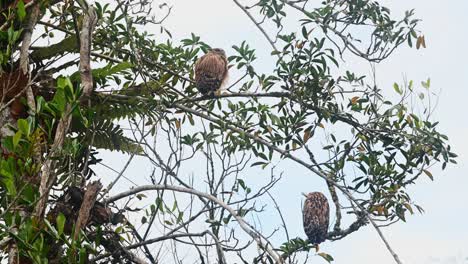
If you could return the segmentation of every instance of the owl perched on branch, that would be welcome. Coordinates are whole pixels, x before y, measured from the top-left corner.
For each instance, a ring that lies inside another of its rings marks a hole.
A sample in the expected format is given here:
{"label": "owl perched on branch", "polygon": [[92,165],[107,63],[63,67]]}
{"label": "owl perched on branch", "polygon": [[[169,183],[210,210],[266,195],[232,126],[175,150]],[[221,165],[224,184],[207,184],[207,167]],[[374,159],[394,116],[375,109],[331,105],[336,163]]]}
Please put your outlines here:
{"label": "owl perched on branch", "polygon": [[304,230],[311,244],[318,244],[326,240],[328,230],[329,220],[329,205],[326,197],[322,193],[318,192],[313,192],[306,195],[303,194],[306,198],[303,209],[303,220]]}
{"label": "owl perched on branch", "polygon": [[200,92],[204,95],[211,94],[215,92],[220,89],[223,84],[226,80],[228,75],[228,64],[226,55],[224,50],[216,48],[214,48],[206,54],[199,58],[195,65],[194,71],[195,73],[195,80],[196,86]]}

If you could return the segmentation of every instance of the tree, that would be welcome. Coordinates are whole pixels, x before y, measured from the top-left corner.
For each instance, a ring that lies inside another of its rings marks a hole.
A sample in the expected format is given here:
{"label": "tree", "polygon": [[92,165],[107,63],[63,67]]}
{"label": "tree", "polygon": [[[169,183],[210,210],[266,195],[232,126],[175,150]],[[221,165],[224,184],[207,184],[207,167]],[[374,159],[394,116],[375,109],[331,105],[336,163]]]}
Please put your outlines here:
{"label": "tree", "polygon": [[[270,191],[280,181],[275,163],[287,159],[307,169],[312,177],[321,177],[326,183],[334,205],[335,223],[326,237],[331,241],[344,238],[368,224],[375,228],[397,263],[402,263],[380,231],[380,227],[398,222],[421,208],[412,201],[407,189],[423,175],[433,178],[429,168],[436,164],[456,163],[446,137],[438,131],[438,123],[431,119],[432,108],[423,90],[430,88],[430,80],[422,82],[422,88],[410,81],[392,84],[398,99],[388,100],[384,95],[387,91],[376,86],[371,77],[357,75],[343,63],[343,56],[356,56],[373,64],[385,60],[401,45],[425,47],[424,37],[417,29],[417,20],[409,10],[402,19],[395,19],[388,9],[375,1],[363,0],[328,0],[315,7],[306,0],[259,0],[250,6],[233,0],[271,44],[272,55],[278,59],[273,74],[259,73],[252,65],[257,56],[246,41],[234,46],[229,59],[232,70],[245,73],[221,94],[200,96],[192,79],[192,67],[197,58],[209,50],[210,45],[194,34],[175,44],[163,22],[172,9],[166,4],[159,7],[167,12],[162,18],[151,17],[153,3],[140,0],[122,0],[91,4],[84,0],[70,1],[15,0],[1,2],[1,76],[2,96],[1,135],[2,157],[0,163],[1,189],[0,234],[3,256],[11,263],[164,262],[183,261],[180,251],[199,262],[296,263],[302,260],[313,246],[302,238],[290,238],[286,221],[277,223],[286,234],[286,241],[275,243],[247,218],[262,213],[261,198],[269,196],[282,219],[281,211]],[[128,159],[125,166],[104,189],[94,168],[103,162],[98,155],[103,150],[119,151]],[[113,188],[123,179],[125,170],[136,156],[152,166],[152,174],[137,177],[149,177],[149,184],[124,190]],[[262,186],[253,187],[253,180],[240,175],[251,166],[271,171],[271,179]],[[290,13],[299,14],[297,32],[284,32],[285,17]],[[201,160],[206,167],[205,176],[185,177]],[[171,256],[149,250],[152,243],[172,250]],[[161,29],[158,34],[152,35],[145,31],[148,25]],[[421,111],[413,111],[415,94],[419,98]],[[331,262],[332,256],[320,251],[319,255]],[[354,219],[341,220],[344,213],[352,214]],[[273,35],[267,29],[277,29]],[[120,126],[125,121],[129,129]],[[152,198],[148,207],[142,208]]]}

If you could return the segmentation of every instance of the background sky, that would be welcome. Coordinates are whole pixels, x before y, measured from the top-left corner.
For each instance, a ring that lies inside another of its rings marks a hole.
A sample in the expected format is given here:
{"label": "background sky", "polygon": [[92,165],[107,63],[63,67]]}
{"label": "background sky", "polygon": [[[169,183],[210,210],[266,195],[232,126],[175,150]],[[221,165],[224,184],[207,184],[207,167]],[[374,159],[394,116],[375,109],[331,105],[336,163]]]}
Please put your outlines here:
{"label": "background sky", "polygon": [[[403,75],[417,83],[431,77],[431,89],[439,95],[438,107],[432,119],[440,121],[440,130],[447,135],[454,150],[459,156],[457,165],[449,165],[447,170],[431,169],[435,179],[433,183],[427,178],[422,178],[419,183],[410,189],[414,201],[423,206],[426,212],[408,217],[407,223],[399,223],[383,230],[387,238],[404,263],[411,264],[468,264],[468,180],[466,176],[468,151],[468,115],[465,111],[468,100],[468,88],[465,83],[465,77],[468,77],[468,53],[467,49],[468,37],[468,1],[464,0],[415,0],[411,1],[380,1],[392,10],[392,14],[402,17],[405,10],[415,8],[417,17],[422,19],[419,28],[425,36],[427,48],[420,50],[403,47],[396,52],[386,61],[376,66],[379,87],[391,91],[393,82],[403,82]],[[270,46],[258,30],[241,10],[230,0],[179,0],[170,2],[173,6],[172,13],[165,24],[176,39],[187,38],[192,31],[212,46],[224,48],[228,54],[232,51],[231,46],[240,44],[244,39],[257,50],[257,70],[270,71],[274,65],[274,60],[270,54]],[[385,264],[394,262],[373,228],[367,227],[339,241],[325,243],[320,247],[335,258],[335,263]],[[276,169],[284,173],[281,188],[275,189],[276,195],[283,193],[278,203],[284,212],[292,237],[303,236],[300,202],[302,198],[300,193],[323,188],[323,184],[310,177],[302,177],[306,172],[293,163],[284,162]],[[369,64],[355,58],[346,61],[348,65],[353,65],[353,69],[366,73],[370,72]],[[117,170],[123,168],[122,159],[113,154],[106,154],[105,161]],[[137,163],[129,167],[128,174],[142,173],[142,167]],[[309,263],[323,263],[319,258],[313,258]],[[291,20],[297,19],[291,12]]]}

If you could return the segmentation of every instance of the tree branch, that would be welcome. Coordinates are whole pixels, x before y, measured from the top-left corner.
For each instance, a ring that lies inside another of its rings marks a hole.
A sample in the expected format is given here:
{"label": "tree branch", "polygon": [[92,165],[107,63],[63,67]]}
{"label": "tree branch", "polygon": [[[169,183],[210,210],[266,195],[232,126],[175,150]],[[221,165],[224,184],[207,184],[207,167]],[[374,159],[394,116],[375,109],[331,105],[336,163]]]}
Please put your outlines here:
{"label": "tree branch", "polygon": [[176,186],[166,185],[146,185],[137,187],[125,192],[120,193],[105,200],[105,203],[110,203],[137,193],[150,190],[170,190],[178,192],[189,193],[201,197],[205,198],[219,205],[228,211],[236,220],[244,231],[257,242],[258,245],[263,249],[279,264],[283,263],[283,259],[272,249],[270,241],[263,241],[260,236],[258,231],[251,227],[242,217],[238,215],[236,211],[222,201],[212,195],[198,191],[193,189],[180,187]]}
{"label": "tree branch", "polygon": [[[32,38],[33,30],[38,20],[40,13],[40,3],[35,2],[32,8],[27,24],[23,30],[24,34],[22,39],[22,43],[20,51],[20,68],[24,75],[25,76],[30,79],[31,77],[29,73],[29,50],[31,43]],[[29,108],[34,111],[36,108],[35,104],[35,100],[31,86],[29,85],[26,90],[27,100]]]}
{"label": "tree branch", "polygon": [[95,26],[97,22],[97,16],[94,8],[88,5],[86,11],[83,22],[83,27],[80,33],[80,68],[81,84],[83,88],[83,94],[84,98],[88,98],[91,94],[93,90],[93,80],[91,70],[90,61],[92,38],[92,34]]}
{"label": "tree branch", "polygon": [[[44,164],[41,170],[41,180],[39,189],[40,197],[34,210],[34,214],[38,219],[42,219],[45,210],[49,192],[55,182],[57,175],[53,171],[55,166],[54,157],[58,156],[70,126],[71,120],[71,106],[68,104],[59,122],[49,156],[49,157]],[[89,64],[90,45],[81,45],[80,58],[80,62],[85,65],[80,65],[80,69],[82,69],[81,76],[81,82],[85,89],[92,91],[93,85],[90,67]],[[81,34],[81,38],[86,38],[89,40],[81,40],[85,44],[91,43],[91,33],[96,22],[94,9],[89,6],[84,15],[82,32],[87,34]],[[87,56],[87,58],[81,58],[81,56]]]}
{"label": "tree branch", "polygon": [[[225,127],[230,130],[240,133],[257,142],[268,147],[273,150],[279,153],[284,157],[292,160],[308,169],[318,176],[322,178],[326,181],[328,181],[328,176],[319,171],[318,169],[299,158],[290,154],[290,152],[281,149],[269,142],[259,137],[249,133],[239,128],[225,123],[221,121],[199,112],[180,104],[175,104],[175,107],[190,113],[217,124]],[[391,247],[378,226],[367,211],[353,196],[345,187],[338,184],[336,182],[330,181],[334,186],[338,189],[353,203],[363,212],[376,230],[382,240],[390,253],[391,253],[396,263],[400,264],[402,263],[395,252]]]}
{"label": "tree branch", "polygon": [[93,207],[99,192],[102,187],[102,184],[98,181],[96,181],[91,183],[86,187],[86,191],[84,194],[83,201],[80,208],[79,212],[78,217],[75,224],[74,239],[75,240],[77,240],[81,229],[85,227],[88,222],[90,212]]}
{"label": "tree branch", "polygon": [[279,55],[279,51],[276,46],[274,42],[270,37],[265,30],[261,25],[261,23],[257,22],[250,12],[236,0],[233,0],[238,7],[250,18],[255,25],[261,32],[265,37],[272,47],[273,49],[277,54],[278,57]]}

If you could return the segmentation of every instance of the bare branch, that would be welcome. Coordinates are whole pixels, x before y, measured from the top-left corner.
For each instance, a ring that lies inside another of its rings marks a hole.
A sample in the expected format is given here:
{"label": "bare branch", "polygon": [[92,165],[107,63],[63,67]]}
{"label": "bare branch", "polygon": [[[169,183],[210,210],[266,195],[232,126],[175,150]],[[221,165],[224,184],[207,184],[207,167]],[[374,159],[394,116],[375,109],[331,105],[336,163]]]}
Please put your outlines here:
{"label": "bare branch", "polygon": [[84,228],[88,222],[90,212],[93,207],[99,192],[102,187],[102,184],[98,181],[88,184],[88,185],[84,194],[83,201],[80,208],[77,220],[76,221],[74,235],[74,240],[77,240],[80,232],[82,228]]}
{"label": "bare branch", "polygon": [[263,27],[262,28],[261,23],[257,22],[251,13],[243,6],[236,0],[233,0],[238,7],[247,15],[261,32],[265,37],[272,47],[273,49],[277,54],[278,57],[279,55],[279,51],[276,46],[274,42],[270,37]]}
{"label": "bare branch", "polygon": [[192,189],[175,186],[167,185],[146,185],[137,187],[125,192],[118,194],[107,199],[104,203],[109,203],[114,202],[118,200],[135,194],[141,192],[151,190],[170,190],[180,192],[193,194],[197,196],[205,198],[221,206],[229,212],[236,220],[244,231],[256,241],[258,245],[268,253],[275,261],[275,263],[283,263],[282,258],[272,249],[270,241],[265,241],[260,238],[260,233],[248,224],[242,217],[238,215],[236,211],[222,201],[212,195],[208,194]]}

